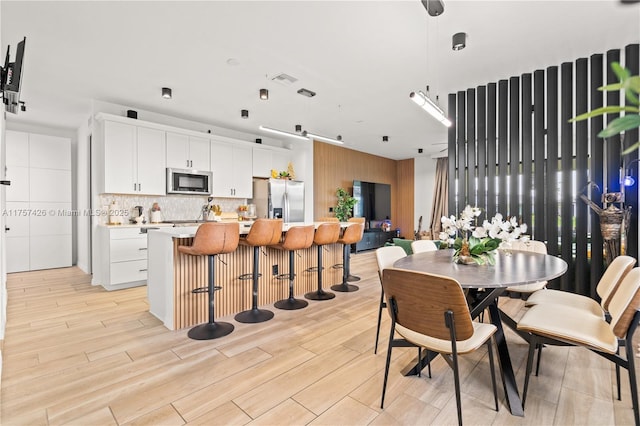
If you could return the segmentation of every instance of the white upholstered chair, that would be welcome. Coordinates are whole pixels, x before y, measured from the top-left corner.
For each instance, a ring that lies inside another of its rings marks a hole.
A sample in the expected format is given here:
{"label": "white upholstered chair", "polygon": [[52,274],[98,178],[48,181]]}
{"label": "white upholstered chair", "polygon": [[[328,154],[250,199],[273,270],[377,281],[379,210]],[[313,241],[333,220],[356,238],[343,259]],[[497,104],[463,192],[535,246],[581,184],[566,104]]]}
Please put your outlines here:
{"label": "white upholstered chair", "polygon": [[[399,246],[385,246],[377,249],[376,252],[376,258],[380,281],[382,284],[382,274],[384,269],[392,267],[397,260],[406,256],[407,255],[404,249]],[[377,353],[382,312],[386,305],[384,298],[384,292],[381,285],[381,293],[378,316],[376,336],[374,353]]]}
{"label": "white upholstered chair", "polygon": [[413,254],[418,253],[430,251],[435,251],[438,249],[436,245],[433,241],[429,240],[416,240],[411,242],[411,246]]}

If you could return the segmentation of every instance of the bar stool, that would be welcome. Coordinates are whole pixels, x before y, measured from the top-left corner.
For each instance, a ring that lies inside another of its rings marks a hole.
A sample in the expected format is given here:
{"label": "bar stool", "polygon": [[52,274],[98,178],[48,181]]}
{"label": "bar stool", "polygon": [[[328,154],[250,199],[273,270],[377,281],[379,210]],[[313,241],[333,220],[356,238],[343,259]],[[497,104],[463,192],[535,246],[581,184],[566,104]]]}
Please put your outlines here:
{"label": "bar stool", "polygon": [[208,292],[209,314],[208,322],[194,327],[187,333],[190,338],[198,340],[207,340],[221,337],[229,334],[235,329],[232,324],[224,322],[214,322],[214,293],[222,288],[215,285],[215,259],[218,254],[229,253],[236,250],[239,242],[239,223],[227,223],[223,224],[213,223],[203,223],[197,230],[191,246],[178,246],[178,251],[184,254],[194,256],[201,256],[206,255],[208,259],[208,287],[200,287],[191,291],[195,294]]}
{"label": "bar stool", "polygon": [[336,222],[327,222],[319,225],[314,236],[314,243],[317,247],[317,254],[318,262],[317,266],[307,269],[307,271],[317,270],[318,280],[318,291],[306,293],[304,297],[311,300],[328,300],[334,298],[336,294],[329,292],[325,292],[322,288],[322,273],[323,269],[322,262],[322,254],[324,245],[336,243],[339,237],[340,231],[340,224]]}
{"label": "bar stool", "polygon": [[306,249],[312,246],[314,238],[314,225],[309,225],[305,226],[295,226],[290,228],[286,233],[283,241],[269,247],[282,250],[288,250],[289,258],[289,272],[278,275],[277,279],[289,279],[289,298],[278,301],[273,305],[277,308],[287,310],[294,310],[303,308],[309,305],[307,301],[294,298],[294,286],[295,272],[294,268],[295,264],[294,255],[296,250]]}
{"label": "bar stool", "polygon": [[[366,222],[366,218],[364,217],[353,217],[348,219],[348,222],[353,222],[358,223],[363,225],[364,228]],[[349,282],[353,282],[358,281],[361,279],[359,276],[356,276],[349,274],[347,278],[348,283]],[[360,241],[361,240],[357,240],[354,244]],[[359,239],[362,239],[362,235],[361,238]]]}
{"label": "bar stool", "polygon": [[354,244],[362,239],[364,229],[364,225],[360,223],[353,223],[346,227],[341,238],[337,239],[337,243],[343,244],[343,261],[342,265],[343,273],[343,279],[341,284],[336,284],[331,287],[332,290],[342,292],[351,292],[356,291],[360,288],[355,285],[347,283],[350,272],[350,258],[351,244]]}
{"label": "bar stool", "polygon": [[283,221],[282,219],[257,219],[253,224],[246,238],[240,239],[239,244],[253,247],[253,269],[252,273],[244,274],[239,277],[242,280],[252,280],[252,308],[239,313],[235,315],[235,320],[242,323],[257,323],[269,320],[274,316],[274,312],[263,309],[258,309],[258,286],[260,274],[259,271],[259,252],[261,247],[277,244],[281,238]]}

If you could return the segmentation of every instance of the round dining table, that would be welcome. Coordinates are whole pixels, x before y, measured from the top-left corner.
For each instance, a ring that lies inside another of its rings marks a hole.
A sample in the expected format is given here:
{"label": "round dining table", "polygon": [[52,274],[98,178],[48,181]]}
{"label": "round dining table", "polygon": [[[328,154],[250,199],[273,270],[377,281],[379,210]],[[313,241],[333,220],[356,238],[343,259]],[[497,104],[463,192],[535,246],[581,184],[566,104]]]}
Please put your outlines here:
{"label": "round dining table", "polygon": [[[501,375],[504,387],[506,400],[512,415],[524,416],[522,404],[518,391],[503,328],[503,323],[515,330],[516,322],[498,307],[498,297],[509,287],[551,280],[564,274],[567,269],[567,262],[555,256],[525,251],[495,251],[495,265],[459,264],[452,261],[453,250],[449,249],[412,254],[397,260],[392,267],[396,268],[440,275],[456,279],[464,289],[470,289],[469,298],[471,316],[475,318],[488,307],[491,321],[497,328],[495,342],[498,350]],[[418,374],[418,365],[426,365],[426,361],[420,364],[417,359],[403,370],[404,375]],[[437,355],[428,351],[422,358],[432,358]],[[517,333],[526,340],[527,336]]]}

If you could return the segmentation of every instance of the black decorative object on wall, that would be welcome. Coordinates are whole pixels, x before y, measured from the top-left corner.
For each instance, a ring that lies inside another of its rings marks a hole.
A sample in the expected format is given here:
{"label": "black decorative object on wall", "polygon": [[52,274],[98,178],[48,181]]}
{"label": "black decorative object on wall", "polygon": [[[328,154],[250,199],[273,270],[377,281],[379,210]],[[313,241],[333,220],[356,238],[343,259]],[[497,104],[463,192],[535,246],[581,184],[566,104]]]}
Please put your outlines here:
{"label": "black decorative object on wall", "polygon": [[[598,87],[619,81],[609,66],[612,61],[618,61],[636,76],[640,67],[640,44],[631,44],[622,50],[614,50],[539,70],[450,94],[448,98],[448,116],[453,124],[448,133],[449,181],[449,212],[458,212],[467,204],[476,205],[486,210],[484,218],[494,216],[496,212],[517,217],[528,226],[533,239],[546,241],[549,254],[561,256],[570,266],[568,272],[551,286],[595,297],[595,289],[604,269],[603,243],[598,215],[579,199],[579,194],[586,193],[599,204],[602,192],[620,192],[620,169],[623,165],[622,150],[638,140],[638,128],[628,132],[621,141],[620,135],[604,140],[596,136],[606,126],[601,116],[573,123],[567,121],[572,117],[604,105],[620,105],[621,100],[618,92],[607,92],[606,99]],[[632,210],[629,232],[626,239],[626,254],[638,258],[638,184],[626,189],[626,203]],[[629,164],[639,156],[637,150],[624,158],[624,164]],[[610,123],[618,114],[605,116]],[[637,173],[638,161],[633,171]]]}

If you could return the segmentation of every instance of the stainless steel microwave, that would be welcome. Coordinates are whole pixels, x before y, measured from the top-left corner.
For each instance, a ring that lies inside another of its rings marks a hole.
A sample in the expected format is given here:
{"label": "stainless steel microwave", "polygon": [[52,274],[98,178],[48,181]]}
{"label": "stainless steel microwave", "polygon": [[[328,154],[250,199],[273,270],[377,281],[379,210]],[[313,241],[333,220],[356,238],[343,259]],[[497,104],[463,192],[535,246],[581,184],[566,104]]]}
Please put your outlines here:
{"label": "stainless steel microwave", "polygon": [[167,194],[210,195],[212,192],[213,174],[209,171],[203,171],[188,169],[167,168],[166,177],[166,190]]}

